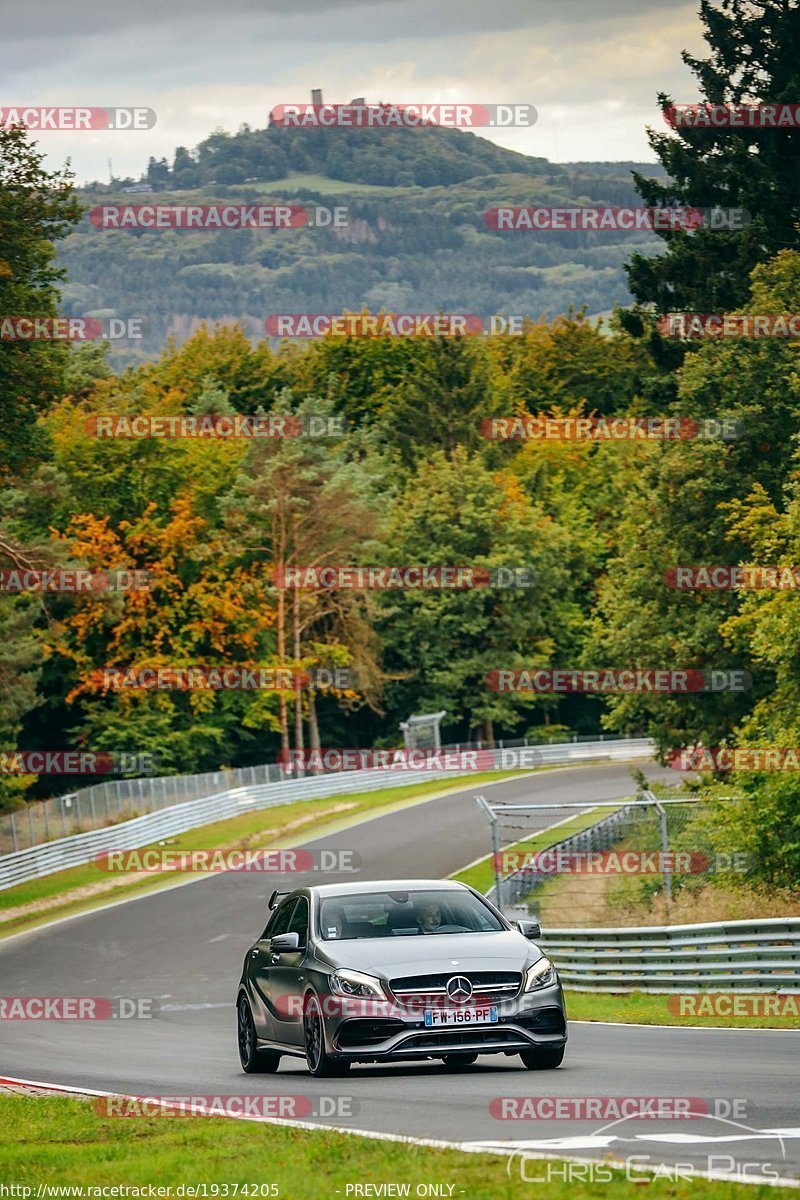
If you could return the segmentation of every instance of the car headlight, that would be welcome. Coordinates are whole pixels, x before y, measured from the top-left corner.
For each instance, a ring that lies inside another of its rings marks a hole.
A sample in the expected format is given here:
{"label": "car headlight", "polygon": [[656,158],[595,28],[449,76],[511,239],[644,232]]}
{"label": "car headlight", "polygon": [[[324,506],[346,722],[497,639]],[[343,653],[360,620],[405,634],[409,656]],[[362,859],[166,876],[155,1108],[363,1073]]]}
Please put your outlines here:
{"label": "car headlight", "polygon": [[371,975],[354,970],[340,969],[330,976],[330,985],[332,991],[341,995],[367,997],[386,999],[385,994],[379,980]]}
{"label": "car headlight", "polygon": [[547,957],[543,957],[526,970],[524,991],[526,992],[539,989],[551,985],[557,981],[557,974],[556,969]]}

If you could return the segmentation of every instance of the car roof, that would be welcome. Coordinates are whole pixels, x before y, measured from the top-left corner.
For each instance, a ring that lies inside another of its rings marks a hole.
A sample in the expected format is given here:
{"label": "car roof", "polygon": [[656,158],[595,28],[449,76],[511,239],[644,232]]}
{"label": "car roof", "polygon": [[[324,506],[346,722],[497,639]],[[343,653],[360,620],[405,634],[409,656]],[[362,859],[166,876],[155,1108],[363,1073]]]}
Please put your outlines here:
{"label": "car roof", "polygon": [[402,880],[376,880],[335,883],[310,886],[302,889],[322,898],[333,896],[353,895],[378,892],[444,890],[451,891],[468,890],[466,885],[454,880],[429,879],[404,879]]}

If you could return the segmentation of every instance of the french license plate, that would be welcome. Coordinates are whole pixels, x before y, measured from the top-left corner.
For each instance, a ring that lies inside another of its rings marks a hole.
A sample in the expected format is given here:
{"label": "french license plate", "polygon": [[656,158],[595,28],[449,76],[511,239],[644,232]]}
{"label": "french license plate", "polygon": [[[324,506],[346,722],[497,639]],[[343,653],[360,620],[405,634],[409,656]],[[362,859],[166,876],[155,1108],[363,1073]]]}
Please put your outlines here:
{"label": "french license plate", "polygon": [[461,1025],[465,1026],[498,1022],[498,1010],[496,1006],[488,1006],[484,1007],[467,1007],[455,1010],[429,1009],[425,1010],[424,1015],[425,1026],[429,1028],[448,1025]]}

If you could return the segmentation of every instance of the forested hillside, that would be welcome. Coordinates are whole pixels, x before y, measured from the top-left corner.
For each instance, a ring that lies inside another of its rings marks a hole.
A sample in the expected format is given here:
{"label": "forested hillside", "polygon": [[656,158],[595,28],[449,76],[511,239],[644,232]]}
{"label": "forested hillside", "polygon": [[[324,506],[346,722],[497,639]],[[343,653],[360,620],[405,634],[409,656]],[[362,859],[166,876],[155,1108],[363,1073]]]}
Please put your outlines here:
{"label": "forested hillside", "polygon": [[[97,229],[87,215],[63,243],[59,255],[68,272],[62,308],[75,315],[145,316],[143,340],[114,345],[117,362],[140,361],[163,347],[169,334],[184,339],[202,320],[238,320],[253,340],[265,337],[264,320],[270,313],[349,310],[438,311],[523,315],[536,320],[584,307],[590,315],[605,313],[630,299],[622,265],[633,248],[649,254],[658,243],[652,233],[544,233],[500,232],[487,228],[485,212],[496,205],[636,205],[631,164],[555,164],[507,151],[471,133],[450,129],[350,130],[270,129],[211,134],[192,154],[179,146],[172,163],[151,161],[146,175],[154,194],[128,196],[120,190],[129,180],[82,190],[78,197],[90,209],[99,203],[308,203],[348,208],[348,225],[343,228],[214,231],[130,230]],[[664,168],[639,166],[662,178]]]}
{"label": "forested hillside", "polygon": [[[635,202],[624,174],[604,165],[572,172],[532,160],[528,172],[441,179],[352,195],[354,222],[345,230],[202,233],[101,231],[82,216],[69,177],[46,172],[24,129],[0,129],[0,311],[52,318],[60,310],[151,313],[151,344],[211,317],[189,337],[116,373],[99,345],[72,347],[60,341],[4,341],[0,367],[3,420],[0,424],[0,560],[8,570],[62,566],[150,572],[149,590],[74,594],[0,591],[0,732],[10,747],[76,746],[155,753],[167,773],[263,763],[293,745],[394,745],[409,713],[445,710],[445,741],[610,730],[655,737],[663,759],[685,747],[792,748],[800,735],[796,586],[675,586],[678,568],[796,567],[800,554],[800,378],[795,337],[722,336],[683,340],[665,335],[658,318],[677,304],[701,312],[800,313],[796,178],[800,144],[777,131],[685,130],[673,137],[650,136],[663,170],[636,180],[646,204],[739,204],[754,216],[744,232],[666,231],[637,249],[636,236],[490,233],[481,214],[490,203]],[[551,312],[516,336],[331,336],[279,346],[251,336],[268,311],[334,311],[364,306],[404,311]],[[722,776],[741,799],[726,809],[763,880],[789,886],[800,864],[796,773],[751,771]],[[737,671],[747,684],[739,690],[581,694],[494,688],[497,670]],[[345,587],[286,591],[283,571],[306,566],[471,566],[491,580],[523,570],[530,586],[397,590]],[[114,689],[102,672],[231,667],[247,669],[349,668],[353,678],[337,688],[295,686],[258,690]],[[98,418],[203,417],[291,418],[300,437],[229,437],[204,437],[98,436]],[[487,421],[513,415],[525,421],[579,417],[672,418],[684,432],[680,438],[486,437]],[[776,65],[758,27],[748,25],[749,50],[725,23],[708,31],[719,94],[741,96],[725,71],[793,71],[795,57]],[[191,161],[241,164],[262,135],[249,132],[214,143]],[[588,318],[614,295],[624,254],[634,302],[601,328]],[[0,779],[2,802],[12,805],[52,784],[20,776]],[[701,436],[705,421],[733,421],[734,437]],[[477,147],[482,166],[507,164],[504,152]],[[261,194],[308,199],[305,191],[269,184]],[[479,140],[459,135],[440,144],[474,149]],[[224,195],[245,196],[248,185],[230,182]],[[561,315],[573,295],[588,309]],[[326,436],[305,435],[316,420]]]}

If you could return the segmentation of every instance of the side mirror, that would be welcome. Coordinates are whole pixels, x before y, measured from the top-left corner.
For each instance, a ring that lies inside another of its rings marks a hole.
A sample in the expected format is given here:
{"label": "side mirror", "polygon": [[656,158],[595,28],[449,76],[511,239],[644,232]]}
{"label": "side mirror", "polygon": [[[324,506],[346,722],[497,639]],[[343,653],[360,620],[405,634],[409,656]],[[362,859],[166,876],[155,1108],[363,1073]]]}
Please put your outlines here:
{"label": "side mirror", "polygon": [[270,941],[270,951],[274,953],[285,951],[297,951],[300,946],[299,934],[295,932],[273,935]]}
{"label": "side mirror", "polygon": [[528,920],[520,920],[515,923],[518,930],[524,937],[531,940],[535,940],[541,937],[541,928],[539,922]]}

